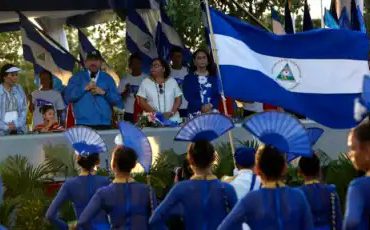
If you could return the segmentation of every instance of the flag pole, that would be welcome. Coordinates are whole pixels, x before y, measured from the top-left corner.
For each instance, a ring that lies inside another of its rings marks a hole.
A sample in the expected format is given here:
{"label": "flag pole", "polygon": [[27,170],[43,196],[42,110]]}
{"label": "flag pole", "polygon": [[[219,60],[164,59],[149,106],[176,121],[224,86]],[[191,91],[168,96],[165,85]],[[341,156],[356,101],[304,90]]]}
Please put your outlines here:
{"label": "flag pole", "polygon": [[[66,49],[61,45],[54,39],[44,31],[36,26],[31,20],[30,22],[37,31],[39,32],[49,40],[60,49],[64,52],[69,54],[74,60],[76,62],[79,64],[81,64],[83,63],[79,60]],[[24,14],[19,11],[15,11],[20,15],[22,15],[22,16],[27,18],[28,19]]]}
{"label": "flag pole", "polygon": [[[227,108],[225,94],[224,96],[224,91],[221,76],[221,72],[220,72],[218,56],[216,46],[215,48],[215,43],[213,27],[211,20],[208,0],[204,0],[204,1],[206,8],[207,19],[209,27],[209,32],[210,44],[214,61],[215,61],[217,69],[217,73],[221,90],[221,93],[223,108],[227,117],[229,114]],[[232,132],[230,131],[229,130],[228,135],[232,153],[233,154],[235,153],[235,149],[233,139]]]}

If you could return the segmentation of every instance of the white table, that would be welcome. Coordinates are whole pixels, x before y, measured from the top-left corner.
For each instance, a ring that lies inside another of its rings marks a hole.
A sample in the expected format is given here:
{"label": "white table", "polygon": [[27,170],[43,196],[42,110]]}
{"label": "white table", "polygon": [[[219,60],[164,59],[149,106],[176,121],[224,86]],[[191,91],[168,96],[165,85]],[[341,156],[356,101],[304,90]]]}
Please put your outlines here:
{"label": "white table", "polygon": [[[25,156],[34,164],[38,164],[44,160],[45,150],[45,146],[58,147],[67,153],[67,151],[73,151],[62,133],[52,133],[48,134],[34,134],[14,136],[0,136],[0,162],[4,160],[6,157],[17,154]],[[187,144],[188,143],[172,141],[174,137],[180,128],[144,128],[144,131],[149,138],[152,145],[154,156],[166,150],[173,149],[180,154],[186,152]],[[346,147],[348,130],[336,130],[327,128],[310,121],[303,121],[306,127],[319,127],[324,128],[325,132],[314,148],[323,150],[326,153],[332,158],[336,158],[338,153],[345,152],[347,151],[347,145]],[[253,138],[249,133],[242,128],[240,124],[236,124],[236,126],[232,131],[234,140],[252,140]],[[114,146],[114,137],[118,134],[118,130],[109,130],[105,131],[98,131],[106,142],[110,151]],[[215,144],[228,141],[228,136],[226,134],[214,142]],[[108,159],[109,155],[103,156],[101,162],[105,162],[104,159]],[[239,142],[235,141],[236,146]]]}

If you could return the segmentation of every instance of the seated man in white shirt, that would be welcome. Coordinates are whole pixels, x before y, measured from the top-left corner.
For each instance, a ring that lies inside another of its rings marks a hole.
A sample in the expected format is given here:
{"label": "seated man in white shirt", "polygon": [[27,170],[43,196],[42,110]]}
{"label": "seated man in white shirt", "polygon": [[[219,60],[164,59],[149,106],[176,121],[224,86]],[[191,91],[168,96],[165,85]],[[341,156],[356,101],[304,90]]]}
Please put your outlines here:
{"label": "seated man in white shirt", "polygon": [[230,183],[234,188],[236,192],[238,200],[242,198],[249,192],[254,190],[258,190],[261,186],[261,181],[259,177],[253,171],[255,163],[255,154],[256,152],[254,148],[240,147],[242,148],[237,148],[234,155],[236,166],[234,173],[234,179]]}

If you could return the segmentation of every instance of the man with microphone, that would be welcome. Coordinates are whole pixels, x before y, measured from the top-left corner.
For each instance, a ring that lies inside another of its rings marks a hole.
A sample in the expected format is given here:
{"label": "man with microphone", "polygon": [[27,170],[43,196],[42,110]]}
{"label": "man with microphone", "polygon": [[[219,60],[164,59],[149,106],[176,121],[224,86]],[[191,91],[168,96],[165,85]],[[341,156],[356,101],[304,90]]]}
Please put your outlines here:
{"label": "man with microphone", "polygon": [[101,70],[103,60],[99,51],[95,50],[89,53],[88,52],[85,62],[86,70],[78,72],[78,73],[71,77],[65,90],[65,98],[68,103],[73,103],[73,109],[76,122],[76,125],[83,125],[99,130],[108,129],[112,128],[112,114],[113,106],[123,109],[123,104],[122,99],[117,90],[117,88],[113,79],[109,74]]}

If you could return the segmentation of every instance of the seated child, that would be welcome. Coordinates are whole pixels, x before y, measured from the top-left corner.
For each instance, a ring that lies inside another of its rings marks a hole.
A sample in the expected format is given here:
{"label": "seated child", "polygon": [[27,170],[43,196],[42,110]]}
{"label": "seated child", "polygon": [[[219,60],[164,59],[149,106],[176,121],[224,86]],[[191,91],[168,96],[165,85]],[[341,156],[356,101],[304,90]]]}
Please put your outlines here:
{"label": "seated child", "polygon": [[59,124],[55,117],[55,111],[53,106],[51,105],[45,105],[40,108],[40,113],[42,114],[44,122],[35,126],[34,131],[37,132],[43,133],[50,132],[60,132],[64,131],[64,127],[60,125]]}

